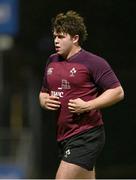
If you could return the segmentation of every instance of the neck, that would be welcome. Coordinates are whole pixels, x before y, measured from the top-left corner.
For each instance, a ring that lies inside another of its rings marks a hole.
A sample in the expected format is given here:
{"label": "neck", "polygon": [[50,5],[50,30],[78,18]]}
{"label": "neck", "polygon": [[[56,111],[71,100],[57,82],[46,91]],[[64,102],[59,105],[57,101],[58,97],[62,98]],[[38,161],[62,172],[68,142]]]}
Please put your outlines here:
{"label": "neck", "polygon": [[69,59],[69,58],[77,53],[81,50],[81,47],[79,46],[74,46],[71,50],[67,55],[65,58],[65,59]]}

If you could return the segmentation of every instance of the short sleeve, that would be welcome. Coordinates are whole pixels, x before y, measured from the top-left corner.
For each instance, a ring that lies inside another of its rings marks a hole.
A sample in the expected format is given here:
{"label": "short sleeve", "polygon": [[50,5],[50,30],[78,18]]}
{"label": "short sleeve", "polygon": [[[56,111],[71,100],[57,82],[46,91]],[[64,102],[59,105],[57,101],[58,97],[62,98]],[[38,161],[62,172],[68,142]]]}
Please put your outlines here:
{"label": "short sleeve", "polygon": [[47,62],[45,66],[43,79],[42,83],[41,92],[48,92],[48,88],[47,77],[47,70],[50,59],[48,58]]}
{"label": "short sleeve", "polygon": [[41,90],[41,92],[48,92],[47,78],[46,68],[45,68],[43,80]]}
{"label": "short sleeve", "polygon": [[98,57],[93,61],[93,64],[91,66],[91,70],[92,74],[95,84],[101,88],[101,89],[106,90],[112,88],[116,88],[114,87],[120,86],[120,83],[117,77],[111,67],[105,59]]}

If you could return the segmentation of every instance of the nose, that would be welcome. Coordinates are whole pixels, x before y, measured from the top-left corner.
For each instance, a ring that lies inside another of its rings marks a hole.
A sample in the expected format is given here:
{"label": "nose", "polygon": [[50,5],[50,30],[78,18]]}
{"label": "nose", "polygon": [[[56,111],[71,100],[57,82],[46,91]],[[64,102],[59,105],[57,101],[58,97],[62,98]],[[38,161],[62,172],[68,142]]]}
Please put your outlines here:
{"label": "nose", "polygon": [[59,43],[58,42],[58,39],[57,35],[54,39],[55,44]]}

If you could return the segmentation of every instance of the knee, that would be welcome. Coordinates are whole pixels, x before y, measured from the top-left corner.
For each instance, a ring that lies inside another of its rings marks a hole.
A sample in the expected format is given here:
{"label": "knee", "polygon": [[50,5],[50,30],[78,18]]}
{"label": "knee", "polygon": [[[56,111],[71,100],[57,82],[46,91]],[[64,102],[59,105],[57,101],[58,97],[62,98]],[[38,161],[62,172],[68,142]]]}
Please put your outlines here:
{"label": "knee", "polygon": [[55,179],[63,179],[63,175],[62,172],[58,171],[57,171]]}

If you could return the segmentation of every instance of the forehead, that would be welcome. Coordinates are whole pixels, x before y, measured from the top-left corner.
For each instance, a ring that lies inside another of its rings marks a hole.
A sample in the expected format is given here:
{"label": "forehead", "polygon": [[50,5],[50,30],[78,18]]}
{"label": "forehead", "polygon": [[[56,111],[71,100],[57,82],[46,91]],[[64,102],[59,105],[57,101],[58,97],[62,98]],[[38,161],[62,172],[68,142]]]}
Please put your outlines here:
{"label": "forehead", "polygon": [[64,35],[64,36],[68,35],[68,33],[62,32],[58,32],[54,31],[53,34],[56,35]]}

